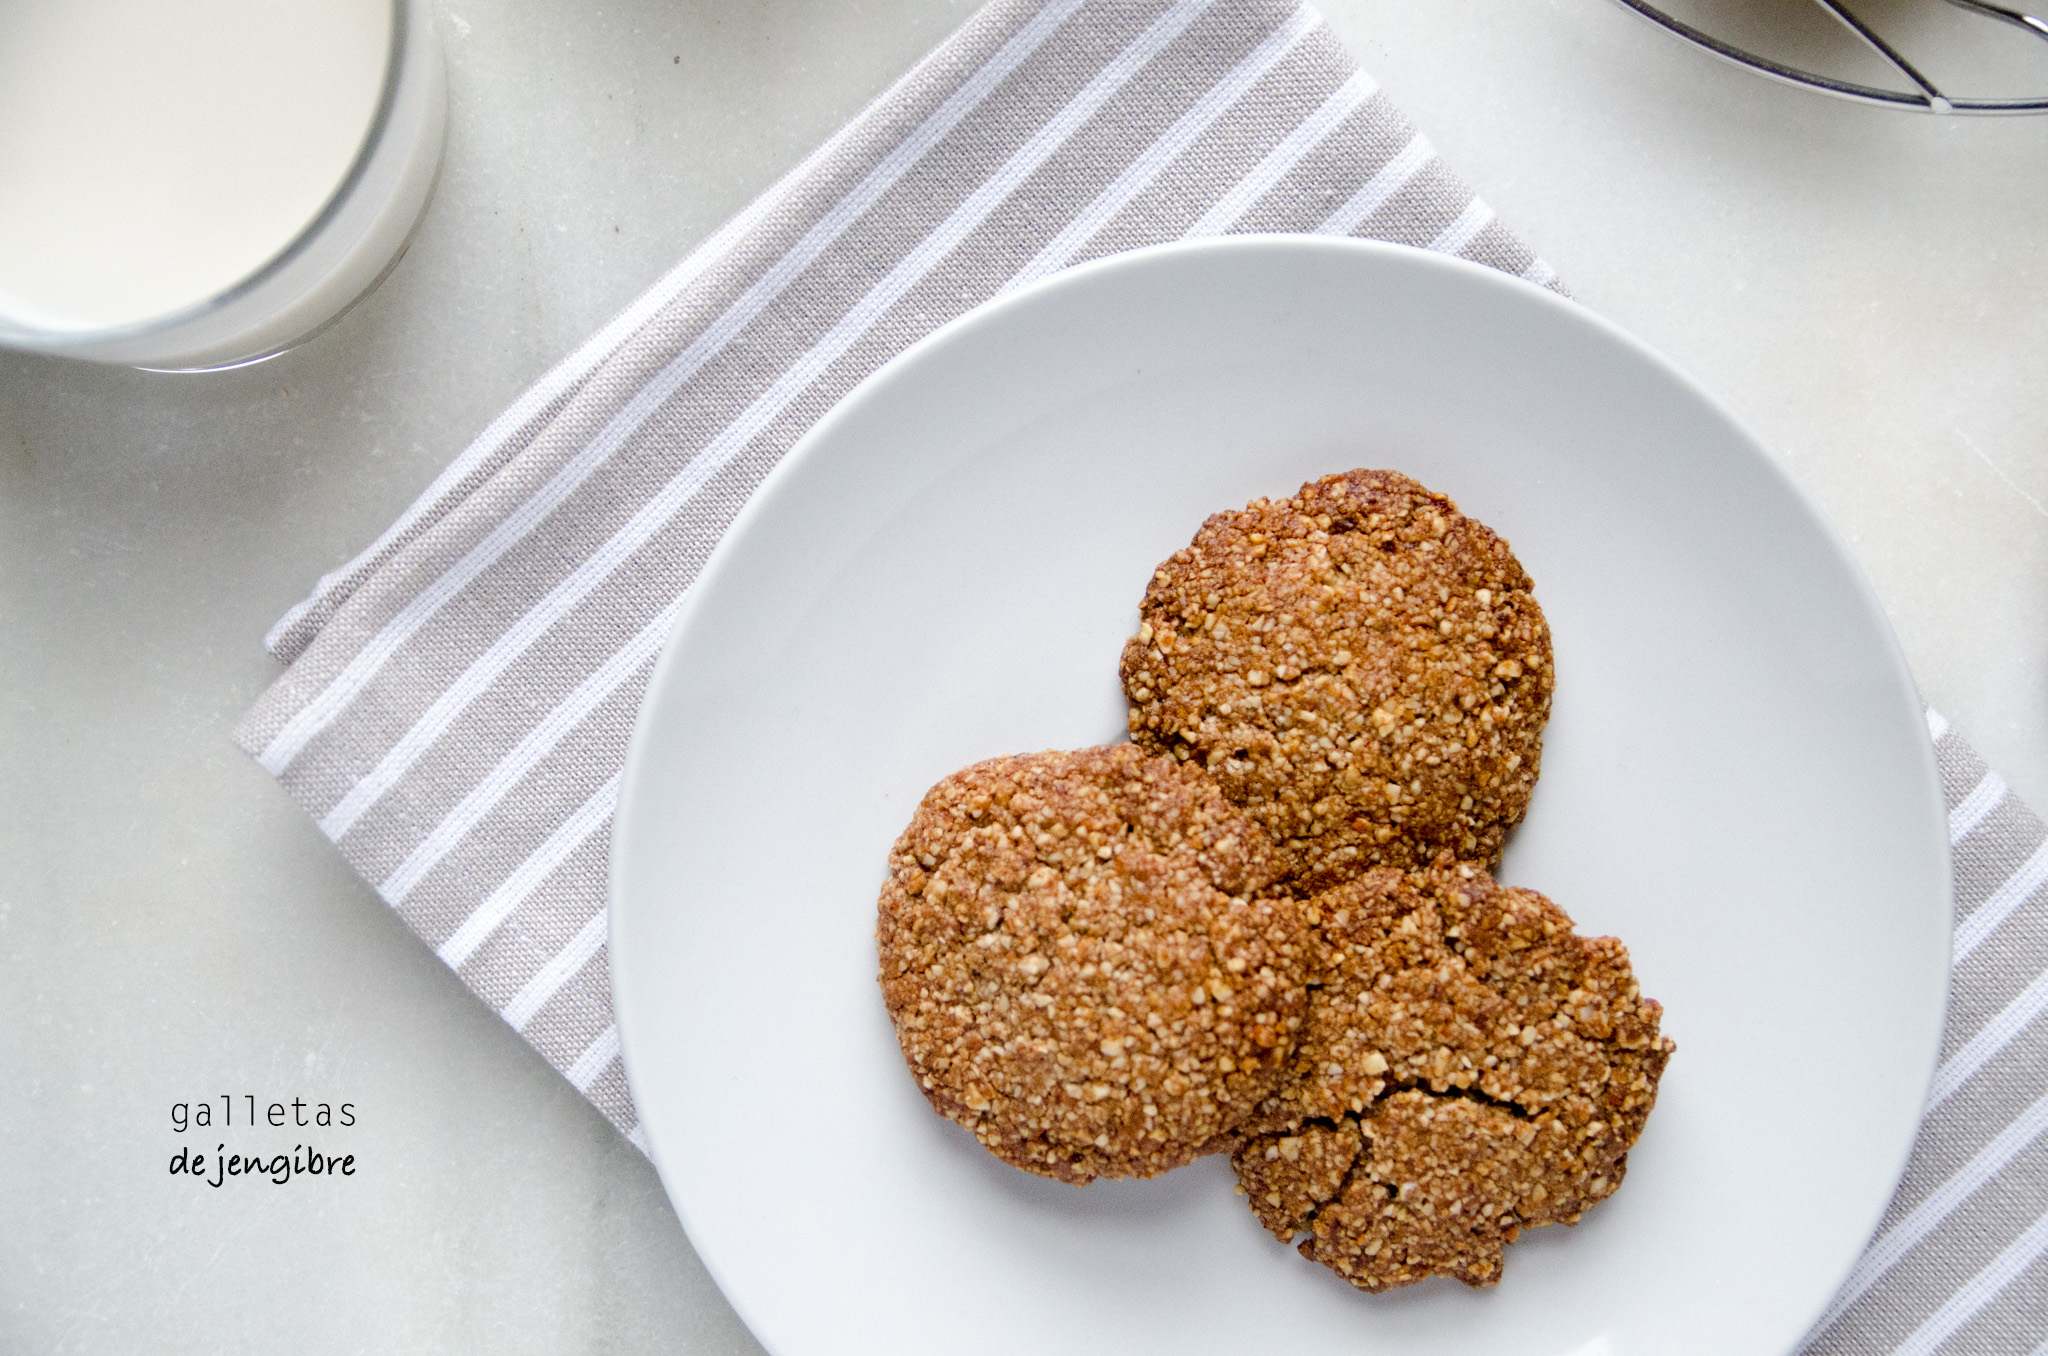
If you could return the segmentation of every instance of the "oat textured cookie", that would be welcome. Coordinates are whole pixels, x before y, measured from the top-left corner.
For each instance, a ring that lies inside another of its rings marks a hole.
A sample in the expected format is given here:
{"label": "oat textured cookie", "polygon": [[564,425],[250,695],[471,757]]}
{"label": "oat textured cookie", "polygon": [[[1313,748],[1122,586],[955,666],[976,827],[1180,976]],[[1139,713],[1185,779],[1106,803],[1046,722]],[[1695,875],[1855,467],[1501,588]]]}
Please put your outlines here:
{"label": "oat textured cookie", "polygon": [[1523,1228],[1571,1222],[1618,1187],[1674,1044],[1659,1034],[1661,1006],[1640,996],[1625,949],[1616,939],[1579,937],[1565,913],[1539,893],[1499,886],[1481,867],[1444,861],[1416,873],[1380,868],[1309,902],[1322,950],[1291,1081],[1261,1107],[1232,1158],[1241,1184],[1260,1220],[1282,1240],[1306,1234],[1299,1250],[1364,1290],[1385,1290],[1441,1274],[1483,1287],[1499,1280],[1504,1246]]}
{"label": "oat textured cookie", "polygon": [[1153,575],[1141,605],[1141,625],[1121,656],[1131,736],[1141,747],[1203,764],[1279,845],[1284,874],[1301,889],[1324,889],[1375,865],[1421,868],[1446,849],[1467,862],[1497,863],[1508,829],[1523,817],[1535,781],[1554,680],[1549,632],[1526,575],[1501,537],[1459,512],[1452,500],[1392,471],[1358,470],[1310,482],[1293,497],[1215,515]]}
{"label": "oat textured cookie", "polygon": [[1260,896],[1276,874],[1270,843],[1200,770],[1124,745],[992,759],[949,776],[930,790],[892,852],[877,927],[883,995],[909,1067],[935,1109],[969,1129],[994,1154],[1017,1167],[1078,1184],[1100,1176],[1152,1176],[1216,1149],[1279,1089],[1304,1018],[1310,939],[1304,908],[1292,898]]}

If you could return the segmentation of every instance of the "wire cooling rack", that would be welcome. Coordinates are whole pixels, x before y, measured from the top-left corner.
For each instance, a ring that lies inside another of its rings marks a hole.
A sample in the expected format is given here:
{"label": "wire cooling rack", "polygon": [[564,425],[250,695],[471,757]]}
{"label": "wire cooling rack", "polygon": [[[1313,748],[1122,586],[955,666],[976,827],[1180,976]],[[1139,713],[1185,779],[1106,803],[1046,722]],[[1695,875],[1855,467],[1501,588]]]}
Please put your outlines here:
{"label": "wire cooling rack", "polygon": [[[1934,113],[2016,114],[2048,112],[2048,93],[2028,97],[1975,98],[1945,92],[1877,29],[1840,0],[1814,0],[1896,72],[1910,88],[1890,89],[1809,71],[1748,50],[1664,11],[1646,0],[1618,0],[1622,4],[1670,32],[1718,56],[1759,73],[1800,86],[1867,103]],[[2048,45],[2048,20],[1986,0],[1944,0],[1957,9],[2013,31],[2013,41],[2037,40]]]}

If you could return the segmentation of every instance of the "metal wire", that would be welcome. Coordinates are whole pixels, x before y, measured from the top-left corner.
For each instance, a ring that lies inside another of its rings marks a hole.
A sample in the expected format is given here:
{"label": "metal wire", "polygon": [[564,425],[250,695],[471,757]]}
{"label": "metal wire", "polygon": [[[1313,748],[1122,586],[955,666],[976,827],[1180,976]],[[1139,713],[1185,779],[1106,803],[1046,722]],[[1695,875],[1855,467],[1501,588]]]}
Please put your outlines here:
{"label": "metal wire", "polygon": [[[2009,98],[1975,98],[1952,95],[1940,89],[1885,38],[1851,10],[1844,0],[1814,0],[1910,82],[1912,90],[1885,89],[1802,70],[1734,45],[1668,14],[1646,0],[1617,0],[1624,6],[1672,33],[1720,57],[1751,70],[1788,83],[1871,104],[1935,113],[2018,114],[2048,112],[2048,96]],[[1986,0],[1945,0],[1965,12],[2008,25],[2048,43],[2048,21]]]}

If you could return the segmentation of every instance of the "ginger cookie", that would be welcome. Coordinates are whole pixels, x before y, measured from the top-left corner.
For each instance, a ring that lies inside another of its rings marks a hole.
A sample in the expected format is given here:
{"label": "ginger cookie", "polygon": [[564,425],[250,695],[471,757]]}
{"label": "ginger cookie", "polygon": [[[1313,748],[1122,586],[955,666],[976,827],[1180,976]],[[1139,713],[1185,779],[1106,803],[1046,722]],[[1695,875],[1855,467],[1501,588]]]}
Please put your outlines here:
{"label": "ginger cookie", "polygon": [[1160,565],[1143,596],[1140,628],[1123,650],[1121,673],[1135,743],[1206,768],[1278,844],[1284,876],[1302,890],[1324,889],[1375,865],[1425,867],[1441,852],[1488,865],[1497,863],[1508,829],[1523,817],[1536,779],[1554,680],[1549,632],[1527,576],[1502,538],[1460,512],[1452,501],[1393,471],[1357,470],[1310,482],[1291,498],[1213,515],[1185,548]]}
{"label": "ginger cookie", "polygon": [[1232,1160],[1254,1212],[1282,1240],[1306,1234],[1299,1250],[1365,1290],[1385,1290],[1441,1273],[1481,1287],[1499,1280],[1503,1248],[1524,1228],[1572,1221],[1618,1187],[1674,1043],[1658,1034],[1661,1006],[1640,996],[1625,948],[1613,938],[1580,938],[1565,913],[1539,893],[1499,886],[1481,867],[1445,861],[1417,873],[1381,868],[1310,901],[1322,952],[1291,1082],[1261,1107]]}
{"label": "ginger cookie", "polygon": [[1078,1184],[1100,1176],[1152,1176],[1219,1148],[1283,1082],[1304,1017],[1310,940],[1302,905],[1289,897],[1260,895],[1276,874],[1270,842],[1199,769],[1125,745],[992,759],[955,773],[931,788],[892,852],[877,925],[883,995],[909,1067],[934,1109],[969,1129],[995,1156],[1026,1170]]}

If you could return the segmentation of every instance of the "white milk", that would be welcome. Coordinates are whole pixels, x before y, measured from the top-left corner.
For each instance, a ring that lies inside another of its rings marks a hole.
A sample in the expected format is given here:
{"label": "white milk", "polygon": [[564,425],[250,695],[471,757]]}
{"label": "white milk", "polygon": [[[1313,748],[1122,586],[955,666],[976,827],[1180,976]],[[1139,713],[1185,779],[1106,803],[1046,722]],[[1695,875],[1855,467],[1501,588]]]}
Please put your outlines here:
{"label": "white milk", "polygon": [[215,296],[254,272],[296,238],[332,196],[362,147],[381,95],[390,49],[393,12],[389,0],[0,0],[0,307],[47,328],[99,328],[148,320]]}
{"label": "white milk", "polygon": [[[429,88],[402,101],[407,145],[377,153],[407,162],[372,175],[359,164],[385,96],[397,19],[393,0],[0,0],[0,342],[117,361],[194,365],[243,357],[293,341],[359,296],[402,247],[438,161],[443,97],[438,55],[422,5],[412,3],[405,44],[414,84]],[[199,339],[109,346],[92,337],[117,327],[144,326],[220,297],[261,272],[269,291],[260,308],[242,298]],[[345,225],[350,241],[326,244],[326,257],[297,267],[289,289],[276,282],[281,254],[321,254],[305,232],[319,218],[323,235],[348,214],[335,196],[354,169],[351,198],[370,180],[407,213],[395,226],[359,204]],[[366,247],[384,251],[380,259],[343,258]],[[292,311],[289,334],[278,328],[278,311]]]}

